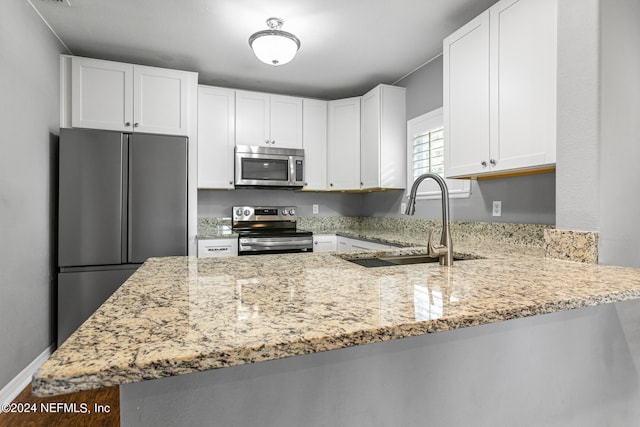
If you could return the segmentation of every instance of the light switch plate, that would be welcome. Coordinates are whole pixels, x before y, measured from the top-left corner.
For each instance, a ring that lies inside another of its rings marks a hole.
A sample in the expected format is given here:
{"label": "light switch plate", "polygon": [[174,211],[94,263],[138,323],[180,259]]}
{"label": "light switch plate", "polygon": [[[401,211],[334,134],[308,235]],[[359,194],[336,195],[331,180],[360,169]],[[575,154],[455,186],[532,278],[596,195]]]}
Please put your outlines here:
{"label": "light switch plate", "polygon": [[313,204],[312,206],[312,210],[313,214],[318,214],[319,212],[319,205],[317,204]]}

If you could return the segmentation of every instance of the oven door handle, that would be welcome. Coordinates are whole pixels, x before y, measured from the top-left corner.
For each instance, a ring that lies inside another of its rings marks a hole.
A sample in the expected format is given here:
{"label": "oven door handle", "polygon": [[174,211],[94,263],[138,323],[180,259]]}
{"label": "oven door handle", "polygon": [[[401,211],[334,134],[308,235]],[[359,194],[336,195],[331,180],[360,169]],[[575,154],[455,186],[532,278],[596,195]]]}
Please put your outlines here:
{"label": "oven door handle", "polygon": [[314,242],[310,239],[304,240],[292,240],[284,241],[286,240],[270,241],[251,241],[251,239],[243,240],[242,238],[240,243],[253,246],[265,247],[284,246],[289,246],[296,245],[294,246],[305,245],[310,245]]}

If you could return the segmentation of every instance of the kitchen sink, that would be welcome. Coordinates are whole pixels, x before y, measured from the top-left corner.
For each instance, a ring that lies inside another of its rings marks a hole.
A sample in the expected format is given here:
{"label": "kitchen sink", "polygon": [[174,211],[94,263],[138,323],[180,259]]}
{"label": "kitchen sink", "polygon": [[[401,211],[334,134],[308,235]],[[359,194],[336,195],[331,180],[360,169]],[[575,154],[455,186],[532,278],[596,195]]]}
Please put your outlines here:
{"label": "kitchen sink", "polygon": [[[428,263],[439,263],[439,258],[431,257],[427,255],[398,255],[396,256],[376,256],[368,258],[362,258],[346,259],[347,261],[366,267],[378,267],[417,264]],[[471,255],[454,255],[453,262],[476,259],[482,259],[482,257]]]}

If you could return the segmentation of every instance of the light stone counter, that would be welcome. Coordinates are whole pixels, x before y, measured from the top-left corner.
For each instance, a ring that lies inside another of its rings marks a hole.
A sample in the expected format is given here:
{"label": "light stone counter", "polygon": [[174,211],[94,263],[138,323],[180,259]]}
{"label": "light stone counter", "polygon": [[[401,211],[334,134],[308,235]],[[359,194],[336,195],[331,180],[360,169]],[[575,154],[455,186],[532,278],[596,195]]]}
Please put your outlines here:
{"label": "light stone counter", "polygon": [[[487,258],[457,262],[452,268],[429,264],[365,268],[342,258],[359,254],[335,253],[294,254],[200,259],[189,257],[151,258],[118,290],[42,365],[33,378],[33,393],[44,396],[173,376],[202,371],[421,335],[619,301],[640,298],[640,270],[546,259],[540,246],[495,245],[454,240],[455,252],[479,255]],[[423,247],[390,251],[400,254],[425,252]],[[405,244],[417,241],[404,236]]]}

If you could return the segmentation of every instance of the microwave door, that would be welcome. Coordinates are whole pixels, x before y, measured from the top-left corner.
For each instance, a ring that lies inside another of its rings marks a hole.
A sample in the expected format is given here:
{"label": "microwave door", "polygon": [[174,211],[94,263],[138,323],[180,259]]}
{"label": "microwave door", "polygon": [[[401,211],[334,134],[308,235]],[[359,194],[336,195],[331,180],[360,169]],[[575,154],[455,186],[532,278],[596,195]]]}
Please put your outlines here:
{"label": "microwave door", "polygon": [[241,184],[246,185],[287,185],[289,181],[290,167],[288,158],[244,157],[241,160]]}

